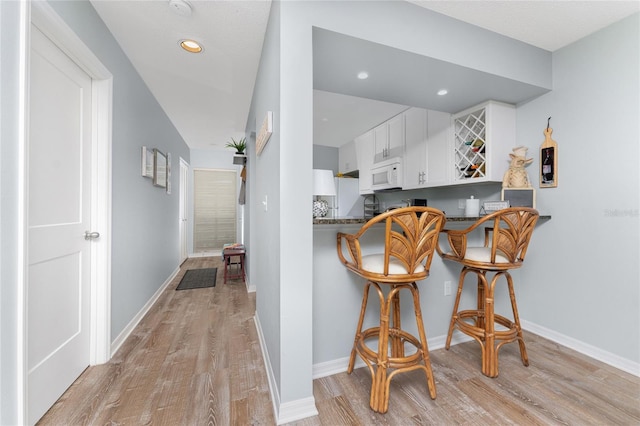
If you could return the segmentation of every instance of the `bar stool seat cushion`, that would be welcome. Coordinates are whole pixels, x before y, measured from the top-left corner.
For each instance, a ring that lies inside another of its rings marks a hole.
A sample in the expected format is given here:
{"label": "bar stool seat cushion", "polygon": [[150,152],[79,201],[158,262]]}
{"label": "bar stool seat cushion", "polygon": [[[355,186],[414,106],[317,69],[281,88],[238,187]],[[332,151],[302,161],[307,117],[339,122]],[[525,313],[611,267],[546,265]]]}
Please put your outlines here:
{"label": "bar stool seat cushion", "polygon": [[[491,247],[467,247],[464,256],[464,260],[467,260],[476,262],[491,263]],[[496,254],[495,263],[511,263],[509,259],[502,254],[497,250]],[[449,255],[454,256],[454,252],[450,252],[446,254]]]}
{"label": "bar stool seat cushion", "polygon": [[[384,274],[384,266],[385,256],[382,254],[374,254],[362,256],[362,269],[372,273]],[[405,275],[409,273],[403,263],[396,258],[390,257],[389,260],[389,275]],[[422,272],[426,270],[422,264],[418,264],[413,272],[414,274]]]}

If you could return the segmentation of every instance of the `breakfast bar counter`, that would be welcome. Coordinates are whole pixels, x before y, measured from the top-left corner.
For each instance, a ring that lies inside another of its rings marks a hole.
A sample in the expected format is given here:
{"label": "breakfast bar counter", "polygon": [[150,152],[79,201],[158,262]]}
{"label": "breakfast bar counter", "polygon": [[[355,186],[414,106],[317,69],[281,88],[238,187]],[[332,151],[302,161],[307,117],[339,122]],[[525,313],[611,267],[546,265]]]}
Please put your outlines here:
{"label": "breakfast bar counter", "polygon": [[[370,218],[358,217],[346,217],[342,218],[338,217],[339,218],[313,218],[313,225],[346,225],[363,224],[367,222]],[[476,217],[456,216],[451,216],[447,215],[446,217],[447,223],[452,222],[474,222],[478,220],[483,216]],[[540,215],[538,220],[547,220],[552,217],[549,215]]]}

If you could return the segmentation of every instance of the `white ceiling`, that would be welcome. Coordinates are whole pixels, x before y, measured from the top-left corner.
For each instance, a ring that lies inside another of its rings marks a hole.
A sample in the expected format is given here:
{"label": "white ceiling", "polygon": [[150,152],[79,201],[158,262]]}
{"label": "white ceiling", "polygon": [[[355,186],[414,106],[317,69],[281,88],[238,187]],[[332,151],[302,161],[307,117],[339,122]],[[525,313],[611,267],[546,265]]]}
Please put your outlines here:
{"label": "white ceiling", "polygon": [[549,51],[555,51],[640,10],[640,2],[611,0],[603,1],[546,0],[526,1],[504,0],[457,0],[453,1],[409,0],[410,2],[463,21],[524,42]]}
{"label": "white ceiling", "polygon": [[[207,0],[188,0],[192,14],[187,17],[175,14],[168,0],[130,1],[90,0],[94,7],[189,146],[198,149],[213,148],[221,150],[231,137],[243,137],[270,7],[270,0],[229,1]],[[640,10],[640,1],[426,1],[411,0],[415,4],[548,50],[554,51]],[[315,92],[314,107],[314,143],[331,146],[338,146],[401,110],[411,103],[401,99],[381,103],[381,97],[349,94],[345,91],[333,93],[327,88],[334,83],[325,82],[325,90]],[[194,38],[204,45],[204,53],[196,55],[182,51],[178,46],[179,39]],[[518,87],[525,92],[528,88]]]}

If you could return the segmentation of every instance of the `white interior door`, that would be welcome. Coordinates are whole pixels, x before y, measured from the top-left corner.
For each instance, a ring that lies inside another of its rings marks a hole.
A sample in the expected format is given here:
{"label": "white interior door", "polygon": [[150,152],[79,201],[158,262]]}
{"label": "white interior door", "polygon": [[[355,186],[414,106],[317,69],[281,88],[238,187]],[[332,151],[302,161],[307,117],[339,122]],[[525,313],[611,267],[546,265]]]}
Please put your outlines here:
{"label": "white interior door", "polygon": [[49,408],[90,363],[90,268],[91,240],[85,240],[85,231],[90,231],[91,185],[91,78],[83,71],[32,24],[29,91],[30,97],[28,169],[28,263],[26,296],[27,364],[27,422],[33,425]]}
{"label": "white interior door", "polygon": [[187,238],[188,212],[188,199],[189,165],[180,157],[180,199],[179,208],[180,210],[179,215],[180,219],[179,227],[180,249],[180,265],[188,258]]}

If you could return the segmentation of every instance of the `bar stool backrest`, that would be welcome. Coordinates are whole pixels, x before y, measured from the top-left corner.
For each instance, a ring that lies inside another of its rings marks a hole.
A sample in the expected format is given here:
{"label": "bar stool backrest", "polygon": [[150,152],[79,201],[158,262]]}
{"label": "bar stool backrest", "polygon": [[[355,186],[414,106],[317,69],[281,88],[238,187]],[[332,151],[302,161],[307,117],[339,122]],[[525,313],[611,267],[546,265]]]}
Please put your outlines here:
{"label": "bar stool backrest", "polygon": [[[514,207],[497,211],[480,219],[465,230],[445,230],[451,250],[447,253],[439,252],[443,258],[460,262],[466,265],[483,269],[510,269],[520,267],[525,257],[529,243],[539,215],[537,210],[524,207]],[[468,246],[468,234],[477,228],[484,225],[485,238],[483,250]]]}
{"label": "bar stool backrest", "polygon": [[[373,218],[363,225],[357,234],[338,234],[338,255],[345,266],[360,275],[377,282],[411,282],[425,278],[428,274],[433,255],[438,245],[438,237],[446,220],[443,211],[428,207],[409,207],[391,210]],[[381,271],[373,271],[363,268],[363,258],[361,250],[360,239],[364,234],[377,224],[384,225],[384,244],[383,265]],[[349,259],[343,255],[342,246],[343,237],[346,241],[346,247]],[[403,273],[398,273],[394,266],[400,265]]]}

